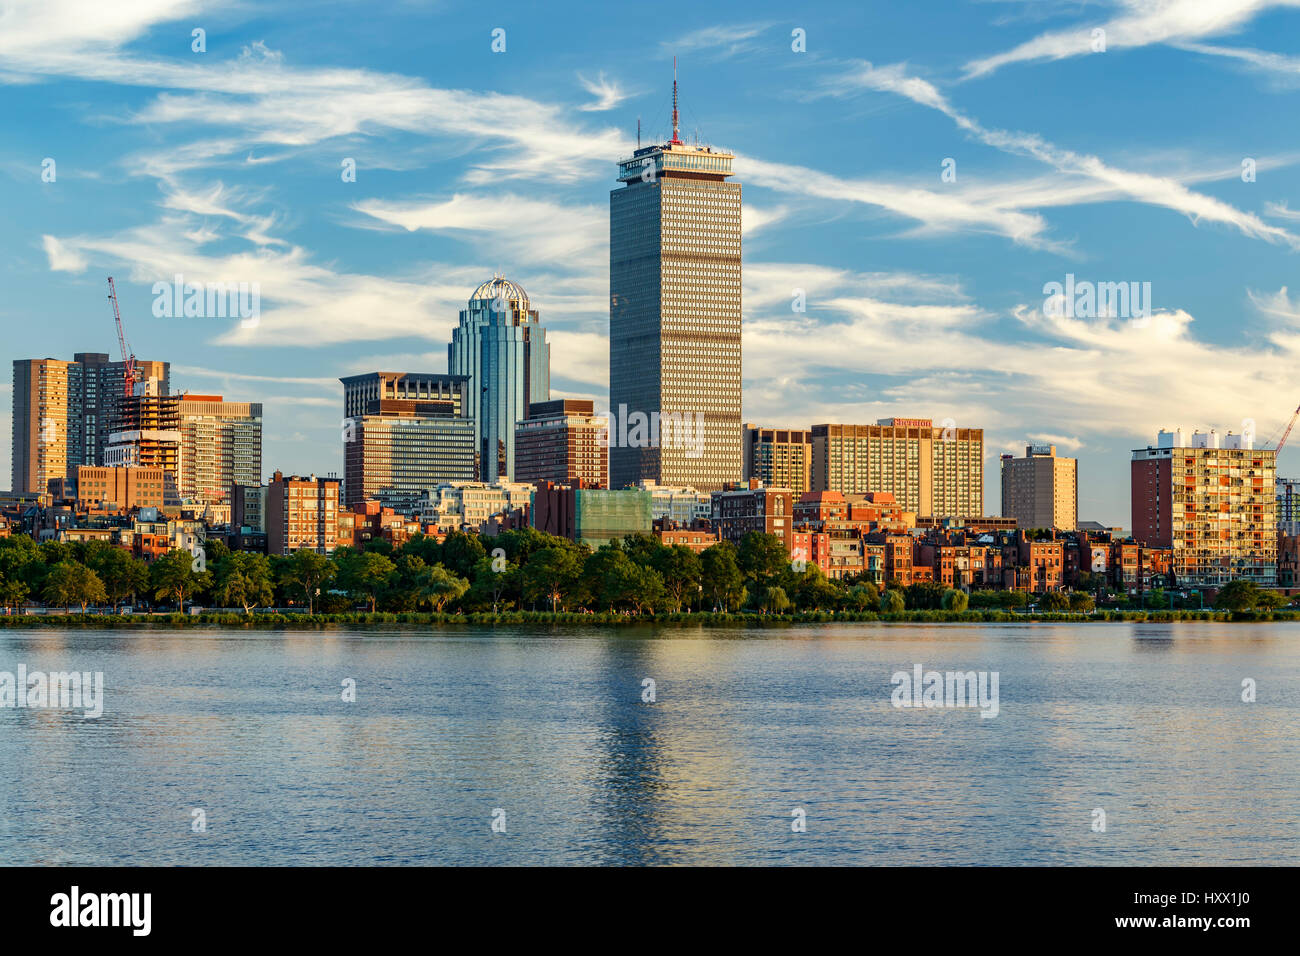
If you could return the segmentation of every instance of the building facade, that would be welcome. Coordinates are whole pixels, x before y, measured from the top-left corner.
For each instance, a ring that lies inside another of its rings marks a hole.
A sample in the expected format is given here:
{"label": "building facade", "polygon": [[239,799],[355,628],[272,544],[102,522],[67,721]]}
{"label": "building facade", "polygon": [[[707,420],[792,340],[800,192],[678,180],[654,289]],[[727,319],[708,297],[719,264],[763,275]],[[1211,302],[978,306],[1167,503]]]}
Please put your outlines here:
{"label": "building facade", "polygon": [[653,527],[650,511],[650,493],[636,489],[591,489],[541,483],[531,497],[529,513],[530,525],[539,530],[583,544],[595,549],[612,541],[620,541],[631,534],[650,534]]}
{"label": "building facade", "polygon": [[1056,445],[1027,445],[1024,458],[1017,459],[1010,455],[1001,456],[1001,479],[1002,515],[1014,519],[1019,528],[1054,528],[1058,530],[1075,530],[1077,526],[1077,459],[1057,456]]}
{"label": "building facade", "polygon": [[1172,551],[1172,573],[1179,586],[1217,587],[1239,578],[1270,588],[1277,583],[1276,450],[1254,448],[1251,439],[1240,435],[1195,432],[1189,438],[1180,430],[1159,432],[1156,445],[1133,450],[1131,462],[1132,535],[1139,543]]}
{"label": "building facade", "polygon": [[635,430],[611,429],[610,485],[620,489],[644,480],[714,491],[740,479],[743,471],[741,445],[741,185],[730,181],[733,155],[702,146],[689,146],[679,139],[674,107],[673,137],[668,143],[642,148],[618,164],[621,186],[610,193],[610,413],[622,422],[641,416],[691,423],[689,434],[676,427],[657,439],[637,440]]}
{"label": "building facade", "polygon": [[792,550],[794,526],[794,496],[789,489],[747,487],[711,493],[711,524],[722,540],[739,543],[750,531],[778,536],[788,551]]}
{"label": "building facade", "polygon": [[93,507],[127,511],[140,508],[162,509],[165,505],[166,474],[161,468],[86,466],[78,466],[76,482],[78,500]]}
{"label": "building facade", "polygon": [[797,498],[811,489],[812,431],[803,430],[763,428],[752,424],[745,424],[743,431],[744,446],[743,450],[744,480],[757,479],[767,486],[789,488]]}
{"label": "building facade", "polygon": [[515,427],[515,480],[522,482],[546,481],[600,488],[608,486],[608,446],[603,438],[607,419],[595,414],[593,401],[564,399],[537,403],[530,406],[529,416]]}
{"label": "building facade", "polygon": [[200,504],[228,504],[231,484],[250,485],[260,482],[262,467],[262,407],[260,403],[228,402],[220,395],[184,394],[179,403],[179,428],[181,436],[179,492],[184,502]]}
{"label": "building facade", "polygon": [[844,494],[889,492],[902,509],[919,517],[973,517],[983,515],[983,429],[934,426],[930,419],[882,419],[875,425],[820,424],[812,427],[811,485],[814,491],[838,491]]}
{"label": "building facade", "polygon": [[473,482],[476,476],[474,422],[466,416],[468,380],[466,376],[413,373],[374,372],[340,379],[344,385],[344,476],[345,504],[349,508],[370,498],[406,516],[422,508],[428,492],[444,482]]}
{"label": "building facade", "polygon": [[516,479],[515,435],[517,423],[529,417],[531,405],[549,401],[550,348],[537,311],[532,309],[526,292],[518,285],[498,275],[475,289],[448,346],[448,372],[468,378],[465,415],[473,420],[475,441],[479,464],[479,480],[490,482]]}
{"label": "building facade", "polygon": [[334,478],[286,476],[277,470],[267,488],[265,503],[267,549],[269,554],[286,555],[305,549],[321,554],[331,554],[339,542],[340,481]]}
{"label": "building facade", "polygon": [[180,455],[181,443],[180,420],[180,396],[166,394],[162,390],[164,386],[159,380],[153,378],[135,383],[133,396],[123,398],[114,428],[110,433],[103,454],[103,465],[110,467],[137,467],[161,469],[164,475],[165,492],[164,507],[180,508]]}

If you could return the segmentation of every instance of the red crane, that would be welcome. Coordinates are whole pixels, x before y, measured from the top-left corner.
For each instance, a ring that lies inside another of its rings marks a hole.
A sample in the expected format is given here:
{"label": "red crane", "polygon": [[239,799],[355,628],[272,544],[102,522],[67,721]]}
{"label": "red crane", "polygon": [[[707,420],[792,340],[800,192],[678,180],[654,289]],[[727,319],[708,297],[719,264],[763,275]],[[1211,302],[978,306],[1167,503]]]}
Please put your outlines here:
{"label": "red crane", "polygon": [[1300,414],[1300,406],[1298,406],[1291,418],[1281,438],[1278,442],[1275,451],[1280,454]]}
{"label": "red crane", "polygon": [[108,297],[112,304],[118,339],[124,365],[124,392],[126,399],[132,397],[136,378],[136,361],[134,353],[131,351],[125,335],[113,279],[110,275],[108,279],[109,293]]}

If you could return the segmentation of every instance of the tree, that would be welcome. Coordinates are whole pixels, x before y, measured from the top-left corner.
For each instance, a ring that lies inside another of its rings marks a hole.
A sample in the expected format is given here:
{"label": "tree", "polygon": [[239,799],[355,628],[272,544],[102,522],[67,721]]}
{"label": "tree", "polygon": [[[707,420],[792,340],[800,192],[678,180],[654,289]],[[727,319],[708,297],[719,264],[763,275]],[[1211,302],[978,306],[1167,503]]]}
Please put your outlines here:
{"label": "tree", "polygon": [[880,611],[885,614],[902,612],[905,608],[905,599],[902,591],[895,588],[889,588],[880,597]]}
{"label": "tree", "polygon": [[734,610],[742,599],[743,579],[737,563],[735,547],[728,542],[722,542],[705,550],[701,555],[701,581],[704,591],[710,598],[715,610]]}
{"label": "tree", "polygon": [[826,577],[820,566],[814,563],[808,563],[802,572],[796,573],[793,577],[793,594],[795,601],[800,608],[818,610],[824,607],[833,607],[840,599],[840,592]]}
{"label": "tree", "polygon": [[1290,599],[1286,596],[1276,591],[1260,589],[1257,607],[1261,608],[1272,609],[1280,608],[1286,606],[1290,603]]}
{"label": "tree", "polygon": [[388,585],[396,569],[394,563],[386,556],[373,552],[357,552],[347,548],[340,548],[336,554],[339,585],[356,597],[363,597],[369,601],[371,613],[375,611],[379,593]]}
{"label": "tree", "polygon": [[523,569],[525,589],[532,600],[542,599],[550,602],[552,612],[556,611],[557,603],[576,586],[583,570],[582,564],[575,553],[567,549],[548,548],[532,552]]}
{"label": "tree", "polygon": [[790,602],[784,589],[778,586],[764,587],[760,595],[758,603],[761,610],[765,613],[780,613],[790,607]]}
{"label": "tree", "polygon": [[1258,604],[1260,592],[1255,582],[1244,579],[1236,579],[1231,581],[1218,591],[1213,605],[1218,609],[1229,610],[1243,610],[1253,608]]}
{"label": "tree", "polygon": [[107,600],[115,605],[147,589],[149,585],[149,571],[147,565],[122,548],[100,541],[94,541],[86,544],[83,556],[84,563],[99,576],[105,588]]}
{"label": "tree", "polygon": [[1068,611],[1070,602],[1068,596],[1062,592],[1058,591],[1049,591],[1042,594],[1039,598],[1038,602],[1042,609],[1046,611]]}
{"label": "tree", "polygon": [[28,587],[22,580],[6,578],[0,581],[0,604],[6,608],[14,607],[26,601],[30,593]]}
{"label": "tree", "polygon": [[943,609],[959,613],[965,611],[969,604],[969,596],[963,591],[956,589],[948,589],[944,591],[942,598],[942,605]]}
{"label": "tree", "polygon": [[789,554],[780,536],[752,531],[743,536],[737,549],[736,563],[747,582],[761,585],[786,570],[790,563]]}
{"label": "tree", "polygon": [[914,609],[937,609],[941,608],[945,589],[939,584],[932,581],[922,581],[906,587],[905,596],[907,607]]}
{"label": "tree", "polygon": [[337,575],[337,568],[328,558],[309,549],[300,549],[280,565],[280,581],[289,591],[301,591],[308,605],[308,614],[314,614],[315,597],[319,589],[329,584]]}
{"label": "tree", "polygon": [[683,604],[692,601],[699,593],[702,570],[700,556],[684,545],[659,546],[651,558],[651,566],[661,575],[668,603],[673,610],[679,610]]}
{"label": "tree", "polygon": [[510,562],[496,562],[494,558],[485,558],[479,561],[475,568],[472,586],[468,595],[468,602],[476,607],[490,604],[495,614],[500,604],[505,602],[505,594],[517,595],[520,591],[522,582],[522,572],[518,565]]}
{"label": "tree", "polygon": [[174,549],[155,559],[150,569],[150,583],[158,600],[175,599],[179,609],[183,614],[185,596],[207,586],[211,579],[208,571],[198,572],[193,569],[194,556],[187,550]]}
{"label": "tree", "polygon": [[479,536],[456,531],[449,532],[442,543],[441,563],[452,572],[463,577],[468,577],[480,560],[487,556],[487,552]]}
{"label": "tree", "polygon": [[270,603],[273,597],[269,562],[265,555],[242,552],[229,552],[217,565],[217,582],[214,594],[222,604],[238,604],[248,615],[253,607]]}
{"label": "tree", "polygon": [[875,585],[868,582],[863,582],[852,585],[845,594],[844,602],[847,608],[858,611],[878,610],[880,606],[880,598],[879,593]]}
{"label": "tree", "polygon": [[84,565],[70,560],[65,560],[55,564],[46,579],[42,594],[47,603],[65,606],[79,604],[84,615],[90,603],[105,601],[105,590],[102,582],[96,574]]}
{"label": "tree", "polygon": [[622,551],[617,542],[611,542],[591,554],[584,564],[583,575],[595,599],[612,610],[617,604],[629,600],[635,587],[639,582],[637,575],[638,566]]}
{"label": "tree", "polygon": [[467,592],[470,586],[467,580],[455,574],[441,564],[437,564],[425,570],[420,580],[419,593],[421,600],[430,602],[436,612],[441,612],[445,602],[457,600]]}
{"label": "tree", "polygon": [[653,611],[664,606],[667,601],[667,595],[662,575],[656,570],[633,563],[631,573],[627,581],[623,599],[630,603],[635,611],[639,614],[647,610]]}
{"label": "tree", "polygon": [[1091,613],[1095,608],[1095,602],[1093,597],[1089,594],[1079,591],[1071,593],[1069,600],[1069,607],[1072,612],[1081,613]]}

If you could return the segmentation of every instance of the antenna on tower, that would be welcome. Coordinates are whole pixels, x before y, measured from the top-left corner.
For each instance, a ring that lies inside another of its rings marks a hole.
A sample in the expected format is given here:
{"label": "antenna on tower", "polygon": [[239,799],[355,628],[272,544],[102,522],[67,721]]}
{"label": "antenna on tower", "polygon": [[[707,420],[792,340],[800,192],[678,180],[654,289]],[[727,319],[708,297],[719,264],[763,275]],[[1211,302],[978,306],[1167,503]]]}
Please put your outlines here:
{"label": "antenna on tower", "polygon": [[671,144],[676,145],[682,145],[679,136],[679,122],[678,99],[677,74],[677,61],[674,55],[673,62],[673,101],[672,120],[673,134]]}

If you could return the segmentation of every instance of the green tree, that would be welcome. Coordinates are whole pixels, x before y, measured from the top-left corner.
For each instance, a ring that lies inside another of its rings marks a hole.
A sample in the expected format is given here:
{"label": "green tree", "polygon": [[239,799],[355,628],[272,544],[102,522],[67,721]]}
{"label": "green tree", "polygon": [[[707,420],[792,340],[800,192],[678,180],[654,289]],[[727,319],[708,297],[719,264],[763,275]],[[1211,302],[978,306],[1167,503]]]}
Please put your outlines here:
{"label": "green tree", "polygon": [[679,610],[683,604],[692,602],[699,593],[702,571],[701,557],[688,547],[681,545],[659,546],[651,558],[651,566],[661,574],[669,608]]}
{"label": "green tree", "polygon": [[780,575],[790,567],[790,556],[780,536],[752,531],[743,536],[737,549],[736,562],[746,582],[761,585]]}
{"label": "green tree", "polygon": [[905,608],[905,598],[902,590],[894,588],[889,588],[880,597],[880,611],[885,614],[902,612]]}
{"label": "green tree", "polygon": [[906,606],[913,609],[938,609],[942,607],[943,594],[945,590],[943,586],[933,581],[923,581],[908,586],[905,591]]}
{"label": "green tree", "polygon": [[556,610],[558,603],[575,589],[584,568],[576,554],[569,549],[546,548],[532,553],[523,568],[525,591],[532,600],[545,600],[550,602],[552,613]]}
{"label": "green tree", "polygon": [[271,572],[268,559],[264,555],[244,552],[229,552],[217,565],[217,577],[214,595],[222,604],[235,604],[241,606],[247,615],[252,608],[270,603],[273,597]]}
{"label": "green tree", "polygon": [[473,535],[457,531],[449,532],[442,544],[441,564],[459,576],[466,577],[472,574],[476,564],[488,554],[478,534]]}
{"label": "green tree", "polygon": [[56,564],[51,570],[46,579],[42,594],[47,603],[64,606],[79,604],[84,614],[89,604],[104,601],[106,596],[103,584],[96,574],[84,565],[70,560],[64,560]]}
{"label": "green tree", "polygon": [[188,550],[174,549],[155,559],[150,569],[150,584],[157,600],[175,599],[179,610],[183,613],[185,597],[207,586],[211,581],[210,572],[205,571],[201,572],[195,571],[193,566],[195,558]]}
{"label": "green tree", "polygon": [[611,542],[595,551],[586,559],[582,574],[591,590],[593,598],[611,610],[620,603],[627,600],[638,582],[636,572],[638,568],[622,550],[617,542]]}
{"label": "green tree", "polygon": [[356,552],[349,548],[339,548],[334,557],[338,568],[338,581],[341,587],[356,597],[364,598],[369,602],[371,613],[375,611],[379,595],[393,578],[396,568],[393,562],[386,556],[373,552]]}
{"label": "green tree", "polygon": [[1081,613],[1091,613],[1095,608],[1095,601],[1091,594],[1080,591],[1075,591],[1069,595],[1069,607],[1072,612]]}
{"label": "green tree", "polygon": [[469,589],[469,582],[441,564],[437,564],[426,569],[421,580],[419,594],[422,600],[430,603],[436,612],[441,612],[447,602],[460,599]]}
{"label": "green tree", "polygon": [[492,558],[485,557],[479,561],[475,568],[472,586],[467,596],[467,601],[477,607],[491,606],[494,614],[498,611],[499,606],[504,603],[514,604],[513,596],[519,595],[522,587],[522,570],[518,565],[508,561],[497,562]]}
{"label": "green tree", "polygon": [[844,601],[846,608],[857,611],[874,611],[880,608],[880,597],[877,588],[869,582],[861,582],[852,585],[845,594]]}
{"label": "green tree", "polygon": [[761,589],[758,600],[758,605],[764,614],[778,614],[789,608],[791,603],[784,589],[779,586],[773,585]]}
{"label": "green tree", "polygon": [[87,545],[85,556],[86,564],[99,576],[104,585],[108,600],[116,606],[128,597],[133,599],[138,594],[147,590],[149,586],[149,568],[145,563],[122,548],[102,542],[93,542]]}
{"label": "green tree", "polygon": [[705,593],[711,601],[715,610],[731,611],[739,606],[743,591],[743,578],[737,563],[735,547],[729,542],[721,542],[705,550],[701,555],[701,582]]}
{"label": "green tree", "polygon": [[26,601],[30,593],[27,585],[21,580],[13,578],[0,579],[0,606],[7,608],[14,607]]}
{"label": "green tree", "polygon": [[944,591],[942,598],[942,605],[943,609],[959,613],[965,611],[969,604],[969,596],[963,591],[956,589],[948,589]]}
{"label": "green tree", "polygon": [[291,593],[301,593],[308,605],[308,613],[314,614],[316,596],[321,588],[325,587],[334,580],[337,574],[337,567],[330,559],[312,550],[303,548],[295,552],[291,557],[279,564],[279,578],[285,590]]}
{"label": "green tree", "polygon": [[1056,612],[1069,610],[1069,597],[1064,593],[1059,591],[1047,591],[1039,596],[1038,603],[1042,610]]}

